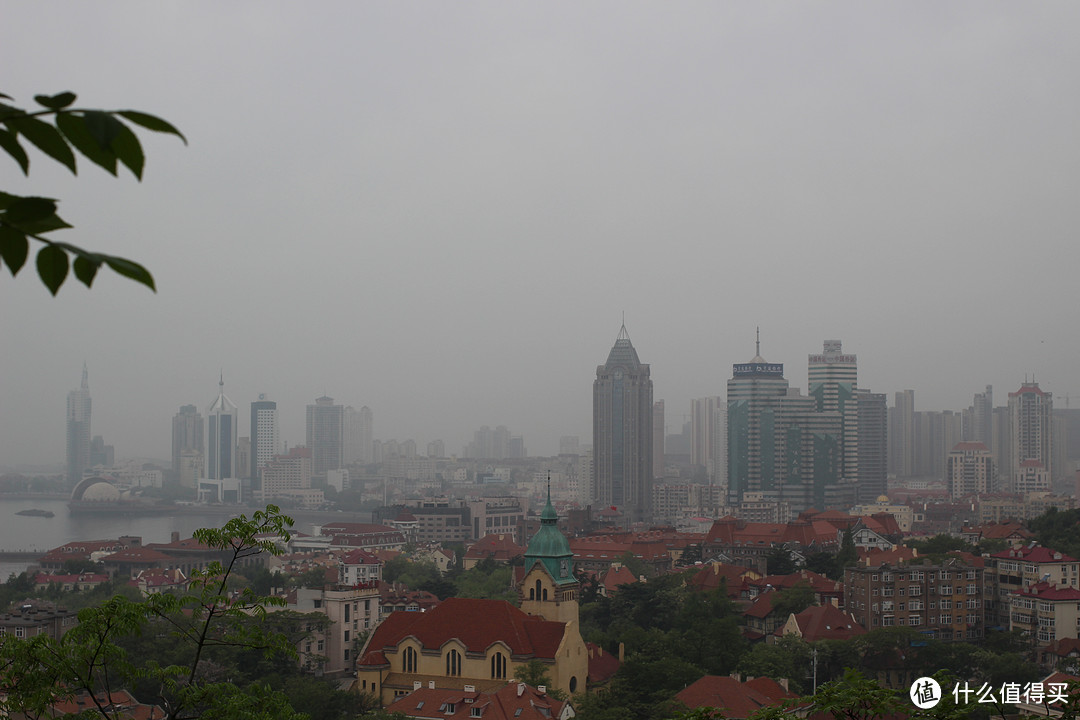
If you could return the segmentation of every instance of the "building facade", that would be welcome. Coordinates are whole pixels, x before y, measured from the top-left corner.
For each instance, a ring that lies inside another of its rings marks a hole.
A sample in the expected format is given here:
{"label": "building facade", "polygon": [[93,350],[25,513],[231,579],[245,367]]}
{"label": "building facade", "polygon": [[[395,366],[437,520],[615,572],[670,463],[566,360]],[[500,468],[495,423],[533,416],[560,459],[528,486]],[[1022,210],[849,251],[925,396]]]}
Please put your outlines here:
{"label": "building facade", "polygon": [[728,501],[732,504],[739,504],[746,492],[775,490],[779,469],[777,465],[778,431],[778,403],[788,393],[788,382],[783,376],[783,364],[767,363],[760,355],[760,341],[756,342],[756,356],[749,363],[733,364],[733,375],[727,384],[728,478]]}
{"label": "building facade", "polygon": [[822,354],[811,354],[808,358],[808,395],[814,399],[816,412],[839,414],[841,420],[840,437],[841,460],[840,477],[842,481],[854,482],[858,476],[858,413],[859,407],[857,399],[857,356],[853,354],[843,354],[841,340],[825,340]]}
{"label": "building facade", "polygon": [[995,473],[992,454],[989,448],[981,442],[961,442],[954,446],[947,459],[947,479],[951,497],[958,498],[984,494],[992,490]]}
{"label": "building facade", "polygon": [[172,468],[175,473],[180,474],[182,467],[182,458],[185,453],[196,453],[200,456],[204,454],[204,428],[203,419],[195,405],[186,405],[180,407],[172,422]]}
{"label": "building facade", "polygon": [[269,400],[265,394],[260,393],[257,401],[251,403],[250,468],[251,479],[259,480],[262,468],[269,464],[281,450],[279,436],[278,410],[276,402]]}
{"label": "building facade", "polygon": [[1053,477],[1053,400],[1051,394],[1041,390],[1036,382],[1025,382],[1018,391],[1009,393],[1008,402],[1011,442],[1010,463],[1010,482],[1014,488],[1018,482],[1030,482],[1024,477],[1037,476],[1041,468],[1049,479]]}
{"label": "building facade", "polygon": [[80,389],[69,391],[67,399],[66,428],[66,450],[67,482],[73,486],[82,480],[83,471],[91,466],[91,401],[88,385],[88,372],[84,362]]}
{"label": "building facade", "polygon": [[859,418],[858,423],[858,499],[860,503],[876,502],[877,498],[887,493],[888,436],[887,425],[888,412],[885,394],[859,390],[857,396]]}
{"label": "building facade", "polygon": [[312,472],[317,475],[342,467],[344,455],[344,408],[340,405],[335,405],[332,398],[325,396],[316,399],[315,404],[307,406],[306,432],[307,446],[312,452]]}
{"label": "building facade", "polygon": [[650,375],[650,366],[641,362],[623,325],[605,363],[597,368],[593,391],[594,458],[594,486],[597,500],[601,505],[618,507],[635,521],[647,521],[651,515],[650,507],[652,498],[654,425],[653,420],[653,385]]}
{"label": "building facade", "polygon": [[223,376],[219,381],[219,394],[207,409],[208,425],[208,433],[206,473],[208,479],[223,479],[236,477],[236,451],[238,443],[238,407],[224,393]]}

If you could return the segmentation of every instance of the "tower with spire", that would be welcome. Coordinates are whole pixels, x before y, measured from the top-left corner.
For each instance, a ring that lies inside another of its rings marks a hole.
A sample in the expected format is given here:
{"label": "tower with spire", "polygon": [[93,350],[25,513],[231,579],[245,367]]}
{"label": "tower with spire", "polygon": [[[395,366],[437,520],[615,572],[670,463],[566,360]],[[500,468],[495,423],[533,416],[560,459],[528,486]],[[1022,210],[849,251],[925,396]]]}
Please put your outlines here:
{"label": "tower with spire", "polygon": [[72,486],[82,480],[83,471],[91,465],[91,400],[89,392],[87,367],[84,361],[80,388],[69,392],[67,399],[66,430],[66,450],[67,480]]}
{"label": "tower with spire", "polygon": [[557,528],[558,516],[552,504],[549,478],[546,504],[541,513],[541,527],[530,540],[525,555],[524,576],[519,586],[520,608],[529,615],[540,616],[547,620],[567,623],[579,621],[578,604],[579,584],[573,573],[573,553],[566,538]]}
{"label": "tower with spire", "polygon": [[208,479],[227,479],[236,477],[236,461],[238,413],[238,406],[224,394],[223,373],[219,377],[219,394],[207,409],[208,423],[208,432],[206,473]]}
{"label": "tower with spire", "polygon": [[651,518],[653,475],[653,385],[650,375],[650,365],[641,363],[623,323],[605,364],[597,367],[593,396],[594,444],[593,497],[603,506],[612,506],[620,509],[635,522],[649,522]]}

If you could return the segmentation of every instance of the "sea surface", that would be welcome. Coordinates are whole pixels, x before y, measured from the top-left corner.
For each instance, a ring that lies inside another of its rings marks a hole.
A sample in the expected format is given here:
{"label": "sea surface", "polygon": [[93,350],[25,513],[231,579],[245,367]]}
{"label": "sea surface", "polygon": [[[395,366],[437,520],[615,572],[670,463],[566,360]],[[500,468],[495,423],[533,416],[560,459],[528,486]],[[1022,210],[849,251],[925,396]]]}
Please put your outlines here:
{"label": "sea surface", "polygon": [[[241,511],[250,516],[251,508],[220,508],[151,515],[85,514],[70,515],[65,499],[0,499],[0,552],[39,552],[43,554],[51,549],[75,540],[97,540],[114,539],[126,535],[141,537],[143,544],[169,542],[173,532],[178,532],[181,538],[190,538],[194,530],[205,527],[219,527]],[[31,562],[0,559],[0,582],[6,580],[10,574],[23,572]],[[298,518],[293,530],[310,534],[320,517],[302,512],[303,519]],[[354,522],[368,522],[371,516],[360,517],[351,513],[321,515],[324,522],[332,518]],[[54,512],[53,518],[17,515],[18,511],[35,508]]]}

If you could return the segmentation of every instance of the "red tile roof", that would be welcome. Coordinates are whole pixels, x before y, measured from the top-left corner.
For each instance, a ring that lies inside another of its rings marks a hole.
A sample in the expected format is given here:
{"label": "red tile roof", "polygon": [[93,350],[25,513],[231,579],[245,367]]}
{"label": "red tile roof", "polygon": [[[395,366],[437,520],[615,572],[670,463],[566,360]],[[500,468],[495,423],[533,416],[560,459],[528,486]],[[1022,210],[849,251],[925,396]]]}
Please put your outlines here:
{"label": "red tile roof", "polygon": [[[813,606],[795,615],[795,620],[798,625],[802,638],[808,642],[816,642],[820,640],[845,640],[868,632],[852,616],[843,612],[831,604],[819,606]],[[783,626],[776,631],[777,635],[783,635]]]}
{"label": "red tile roof", "polygon": [[784,701],[797,698],[797,695],[785,689],[776,681],[766,677],[759,677],[743,682],[731,677],[706,675],[682,690],[675,697],[691,709],[702,707],[715,707],[721,710],[724,717],[730,720],[741,720],[749,717],[761,707],[779,705]]}
{"label": "red tile roof", "polygon": [[1018,592],[1020,596],[1036,597],[1041,600],[1054,601],[1075,601],[1080,600],[1080,589],[1065,587],[1060,588],[1047,582],[1040,582],[1034,584],[1023,590]]}
{"label": "red tile roof", "polygon": [[602,647],[593,643],[586,643],[588,654],[588,680],[590,684],[603,684],[612,678],[620,667],[620,662],[615,655],[605,652]]}
{"label": "red tile roof", "polygon": [[[506,684],[495,692],[465,692],[461,689],[427,688],[422,687],[395,701],[386,708],[386,712],[391,714],[399,712],[409,717],[423,719],[462,719],[481,716],[485,720],[552,720],[561,716],[567,701],[560,701],[551,696],[523,683]],[[480,715],[473,715],[474,709],[479,710]]]}
{"label": "red tile roof", "polygon": [[174,559],[170,556],[148,547],[133,547],[124,549],[103,557],[101,561],[108,564],[117,563],[171,563]]}
{"label": "red tile roof", "polygon": [[1037,563],[1070,562],[1078,562],[1076,559],[1045,547],[1036,545],[1004,550],[994,554],[990,557],[1002,559],[1018,559],[1026,562]]}
{"label": "red tile roof", "polygon": [[361,661],[361,665],[367,665],[372,651],[394,648],[406,637],[415,637],[424,649],[437,649],[453,639],[461,642],[467,651],[483,653],[493,644],[500,641],[507,645],[513,655],[518,656],[553,659],[565,632],[565,624],[527,615],[519,609],[502,600],[459,598],[449,598],[425,613],[408,612],[391,614],[377,628],[368,645],[368,652]]}
{"label": "red tile roof", "polygon": [[610,596],[616,593],[619,586],[639,582],[639,578],[623,564],[604,571],[600,574],[599,582],[604,588],[607,595]]}
{"label": "red tile roof", "polygon": [[511,535],[493,533],[484,536],[469,547],[465,553],[465,558],[472,559],[482,559],[490,557],[499,561],[508,561],[516,557],[524,555],[526,549],[514,542]]}

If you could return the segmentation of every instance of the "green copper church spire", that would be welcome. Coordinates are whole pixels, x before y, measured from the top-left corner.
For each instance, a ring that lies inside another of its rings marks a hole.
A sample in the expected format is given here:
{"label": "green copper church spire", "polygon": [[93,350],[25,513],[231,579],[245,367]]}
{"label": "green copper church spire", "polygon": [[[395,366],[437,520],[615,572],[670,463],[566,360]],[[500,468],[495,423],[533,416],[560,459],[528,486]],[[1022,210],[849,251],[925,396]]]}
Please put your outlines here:
{"label": "green copper church spire", "polygon": [[526,571],[538,561],[542,563],[558,586],[577,582],[571,570],[573,554],[565,537],[557,528],[558,516],[551,501],[550,476],[549,474],[547,492],[547,502],[541,513],[541,526],[538,532],[530,539],[525,556]]}

